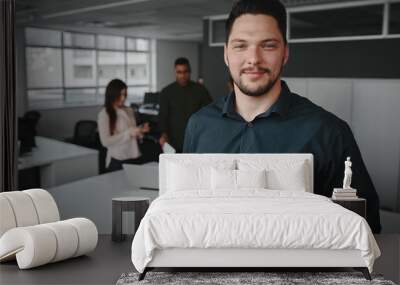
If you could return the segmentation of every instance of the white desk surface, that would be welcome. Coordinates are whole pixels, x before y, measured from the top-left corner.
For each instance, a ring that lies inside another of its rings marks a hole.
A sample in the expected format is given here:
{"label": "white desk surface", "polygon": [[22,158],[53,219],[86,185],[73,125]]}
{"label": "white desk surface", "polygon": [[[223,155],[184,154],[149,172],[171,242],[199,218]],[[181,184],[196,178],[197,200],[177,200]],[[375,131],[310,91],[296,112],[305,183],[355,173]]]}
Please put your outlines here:
{"label": "white desk surface", "polygon": [[140,190],[130,185],[127,180],[125,172],[122,170],[101,175],[91,177],[59,186],[47,189],[53,196],[58,206],[61,218],[66,219],[77,217],[85,217],[91,219],[97,226],[99,233],[104,234],[110,234],[112,226],[112,199],[118,197],[148,197],[152,200],[158,197],[158,191],[152,190]]}
{"label": "white desk surface", "polygon": [[87,148],[53,139],[38,136],[34,139],[36,139],[37,148],[34,148],[31,154],[19,158],[18,169],[24,169],[32,167],[41,166],[60,160],[68,159],[88,155],[97,155],[98,151],[96,150]]}
{"label": "white desk surface", "polygon": [[118,197],[112,198],[112,201],[123,202],[131,202],[144,201],[148,201],[151,199],[148,197],[142,197],[130,196],[127,196],[123,197]]}

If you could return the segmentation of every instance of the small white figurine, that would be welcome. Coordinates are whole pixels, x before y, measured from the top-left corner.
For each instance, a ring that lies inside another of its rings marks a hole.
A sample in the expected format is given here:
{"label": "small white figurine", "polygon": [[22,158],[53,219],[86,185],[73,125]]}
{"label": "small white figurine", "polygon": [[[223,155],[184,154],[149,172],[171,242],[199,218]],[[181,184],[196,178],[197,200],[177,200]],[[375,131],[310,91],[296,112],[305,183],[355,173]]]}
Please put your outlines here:
{"label": "small white figurine", "polygon": [[345,168],[343,184],[343,189],[353,189],[351,188],[352,172],[352,168],[351,170],[352,162],[350,161],[350,157],[347,157],[347,160],[343,163],[345,163]]}

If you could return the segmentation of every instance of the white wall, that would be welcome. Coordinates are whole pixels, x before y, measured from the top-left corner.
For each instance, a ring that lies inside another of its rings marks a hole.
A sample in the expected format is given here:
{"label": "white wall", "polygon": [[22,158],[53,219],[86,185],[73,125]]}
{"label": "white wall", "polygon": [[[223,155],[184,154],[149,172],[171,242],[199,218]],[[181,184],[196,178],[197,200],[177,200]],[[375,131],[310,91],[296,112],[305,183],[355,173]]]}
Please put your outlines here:
{"label": "white wall", "polygon": [[179,41],[157,40],[156,54],[157,60],[156,58],[157,74],[156,76],[157,80],[157,90],[160,91],[164,87],[174,81],[175,81],[174,64],[175,59],[179,57],[187,57],[191,65],[192,72],[191,76],[192,80],[196,81],[198,77],[199,73],[199,56],[200,44],[196,42],[183,42]]}

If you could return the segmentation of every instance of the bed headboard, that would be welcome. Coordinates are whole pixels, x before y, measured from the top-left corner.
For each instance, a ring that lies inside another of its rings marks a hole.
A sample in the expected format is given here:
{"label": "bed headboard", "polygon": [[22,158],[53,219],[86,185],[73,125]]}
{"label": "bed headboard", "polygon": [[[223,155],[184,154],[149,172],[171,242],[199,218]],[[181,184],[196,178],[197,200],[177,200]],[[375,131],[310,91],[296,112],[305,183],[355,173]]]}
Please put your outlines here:
{"label": "bed headboard", "polygon": [[234,161],[245,160],[270,161],[276,161],[276,160],[289,162],[296,161],[304,161],[306,168],[306,178],[308,181],[308,189],[305,191],[313,193],[313,154],[294,154],[161,154],[159,161],[159,196],[166,192],[167,178],[167,168],[169,162],[175,162],[184,160],[195,163],[211,164],[219,160],[227,161],[231,160]]}

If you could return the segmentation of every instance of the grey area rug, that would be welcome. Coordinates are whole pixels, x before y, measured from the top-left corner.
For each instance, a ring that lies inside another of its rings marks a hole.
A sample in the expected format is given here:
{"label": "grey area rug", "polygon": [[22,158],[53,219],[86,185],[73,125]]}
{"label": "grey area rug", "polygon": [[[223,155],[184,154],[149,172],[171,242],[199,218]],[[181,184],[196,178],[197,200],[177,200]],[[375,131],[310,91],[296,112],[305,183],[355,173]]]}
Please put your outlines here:
{"label": "grey area rug", "polygon": [[364,284],[395,285],[392,281],[386,280],[380,275],[372,275],[373,281],[366,280],[361,272],[148,272],[144,280],[138,281],[139,273],[126,273],[121,275],[116,284],[117,285],[138,285],[155,284],[159,285],[168,284],[174,285],[195,284],[231,285],[240,284],[275,284],[289,285],[294,284],[325,284],[329,285]]}

